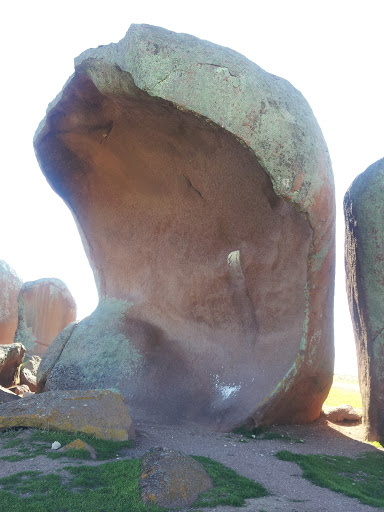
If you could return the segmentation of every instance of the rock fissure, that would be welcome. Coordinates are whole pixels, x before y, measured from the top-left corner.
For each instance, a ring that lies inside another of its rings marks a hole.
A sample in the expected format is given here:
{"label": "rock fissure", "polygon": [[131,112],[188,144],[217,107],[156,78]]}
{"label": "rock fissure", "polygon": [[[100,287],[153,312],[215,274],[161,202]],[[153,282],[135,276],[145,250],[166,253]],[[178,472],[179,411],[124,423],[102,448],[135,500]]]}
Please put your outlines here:
{"label": "rock fissure", "polygon": [[187,181],[190,187],[204,200],[205,200],[203,196],[199,190],[193,185],[190,179],[186,176],[185,177],[185,178]]}
{"label": "rock fissure", "polygon": [[234,77],[239,78],[239,76],[231,71],[230,68],[222,65],[208,62],[199,62],[198,64],[202,66],[211,66],[219,69],[226,70],[230,76]]}

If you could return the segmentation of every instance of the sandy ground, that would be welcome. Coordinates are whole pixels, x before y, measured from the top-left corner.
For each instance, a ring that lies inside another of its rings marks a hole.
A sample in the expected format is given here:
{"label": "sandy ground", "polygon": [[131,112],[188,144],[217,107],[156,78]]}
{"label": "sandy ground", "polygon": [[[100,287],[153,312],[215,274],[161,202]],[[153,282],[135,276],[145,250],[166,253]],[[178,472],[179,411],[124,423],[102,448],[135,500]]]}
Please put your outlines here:
{"label": "sandy ground", "polygon": [[[361,504],[358,500],[349,498],[337,493],[316,486],[302,478],[300,468],[294,463],[280,461],[273,455],[278,451],[286,449],[293,452],[305,454],[322,453],[332,455],[344,455],[352,457],[368,451],[377,451],[374,447],[361,441],[362,433],[360,425],[336,426],[322,418],[313,424],[302,426],[275,427],[271,429],[303,440],[303,444],[278,440],[258,440],[240,443],[237,436],[213,432],[192,425],[170,426],[154,424],[137,424],[137,438],[134,448],[129,450],[122,458],[140,457],[151,447],[160,446],[176,449],[188,454],[207,456],[219,461],[244,476],[251,478],[265,486],[271,494],[270,497],[248,500],[245,508],[227,507],[219,507],[203,510],[219,512],[267,512],[271,511],[300,512],[344,512],[373,512],[379,509]],[[0,477],[26,470],[38,470],[44,472],[51,472],[66,465],[74,464],[73,459],[47,459],[44,455],[33,459],[14,462],[0,461]],[[2,450],[3,440],[0,434],[0,456],[10,454],[10,450]],[[89,464],[99,464],[97,461]]]}

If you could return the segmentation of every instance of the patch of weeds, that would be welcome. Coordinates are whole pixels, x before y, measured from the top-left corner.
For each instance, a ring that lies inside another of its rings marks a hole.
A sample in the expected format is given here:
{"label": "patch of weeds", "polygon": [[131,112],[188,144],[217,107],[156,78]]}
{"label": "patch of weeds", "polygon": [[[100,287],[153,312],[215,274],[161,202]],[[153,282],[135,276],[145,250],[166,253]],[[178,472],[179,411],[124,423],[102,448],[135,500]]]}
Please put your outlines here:
{"label": "patch of weeds", "polygon": [[269,495],[268,491],[261,485],[247,478],[240,476],[236,472],[209,458],[200,456],[193,456],[194,459],[201,463],[212,479],[214,487],[201,495],[192,507],[213,507],[221,505],[243,506],[246,499],[263,497]]}
{"label": "patch of weeds", "polygon": [[[62,469],[66,476],[57,473],[46,475],[42,474],[37,471],[27,471],[0,479],[0,502],[4,511],[11,512],[62,512],[66,511],[77,512],[153,512],[166,512],[166,509],[156,506],[147,506],[141,500],[139,485],[141,470],[140,458],[120,461],[109,462],[96,466],[68,466]],[[219,463],[204,457],[193,457],[203,465],[213,480],[214,488],[203,494],[195,504],[194,508],[211,507],[216,505],[225,504],[236,506],[243,506],[245,499],[269,495],[265,488],[249,479],[242,477]]]}
{"label": "patch of weeds", "polygon": [[17,431],[9,431],[2,433],[2,437],[10,437],[8,441],[4,443],[3,448],[6,449],[10,449],[18,452],[11,455],[1,456],[0,460],[11,462],[15,462],[31,458],[33,458],[46,452],[46,447],[39,444],[30,444],[26,439],[24,433],[25,429]]}
{"label": "patch of weeds", "polygon": [[[95,449],[98,460],[108,460],[117,456],[124,449],[132,448],[133,444],[133,441],[117,441],[98,439],[91,435],[86,434],[82,432],[73,433],[62,431],[51,431],[35,430],[31,435],[31,442],[41,442],[52,443],[57,440],[63,447],[68,444],[77,439],[79,439],[90,445]],[[65,457],[82,458],[90,458],[90,453],[86,450],[69,450],[65,452],[50,452],[46,455],[51,458]]]}
{"label": "patch of weeds", "polygon": [[381,508],[384,508],[384,454],[380,453],[367,453],[356,458],[356,459],[340,456],[316,455],[307,455],[295,454],[288,451],[280,451],[275,455],[281,460],[295,462],[300,466],[303,472],[303,477],[309,480],[318,486],[325,487],[350,497],[359,499],[361,503]]}
{"label": "patch of weeds", "polygon": [[[239,435],[240,435],[248,439],[261,440],[281,440],[300,444],[304,443],[304,440],[292,437],[286,434],[275,432],[268,431],[266,427],[257,427],[249,431],[246,427],[239,427],[232,432]],[[239,442],[244,442],[243,440]]]}
{"label": "patch of weeds", "polygon": [[91,459],[91,455],[89,451],[85,449],[69,449],[61,452],[55,451],[46,453],[47,458],[56,459],[64,457],[69,458],[87,460]]}
{"label": "patch of weeds", "polygon": [[91,435],[80,432],[74,433],[54,431],[32,430],[28,438],[25,435],[25,428],[22,437],[18,431],[11,431],[1,434],[9,439],[3,446],[4,449],[8,449],[18,452],[11,455],[0,456],[0,460],[11,462],[15,462],[33,458],[39,455],[45,455],[50,458],[54,459],[62,457],[66,457],[80,459],[90,459],[91,457],[88,450],[78,450],[74,449],[63,452],[51,451],[51,446],[54,441],[59,441],[62,447],[77,439],[81,439],[95,449],[98,460],[108,460],[119,455],[119,453],[133,447],[133,441],[115,441],[98,439]]}
{"label": "patch of weeds", "polygon": [[147,506],[141,501],[139,485],[140,471],[140,459],[110,462],[97,466],[67,467],[64,469],[70,473],[71,478],[64,479],[58,474],[42,475],[35,471],[25,472],[0,479],[0,502],[4,511],[11,512],[23,512],[27,510],[31,512],[61,512],[65,511],[78,512],[137,512],[167,512],[162,508],[155,506]]}

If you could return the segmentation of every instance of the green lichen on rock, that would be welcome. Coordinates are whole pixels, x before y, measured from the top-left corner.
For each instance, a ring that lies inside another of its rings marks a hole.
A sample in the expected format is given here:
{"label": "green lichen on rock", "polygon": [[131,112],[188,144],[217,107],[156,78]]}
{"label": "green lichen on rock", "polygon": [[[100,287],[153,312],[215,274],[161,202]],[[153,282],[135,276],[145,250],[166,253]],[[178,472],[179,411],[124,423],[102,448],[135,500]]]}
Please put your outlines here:
{"label": "green lichen on rock", "polygon": [[353,320],[358,360],[360,385],[363,402],[363,416],[369,441],[379,440],[384,438],[384,359],[384,230],[383,200],[384,194],[384,158],[372,165],[355,179],[345,196],[344,207],[346,226],[346,255],[347,290],[351,315]]}
{"label": "green lichen on rock", "polygon": [[[124,337],[122,323],[127,312],[133,304],[121,299],[105,298],[100,301],[98,306],[92,315],[82,320],[72,332],[63,349],[58,360],[47,377],[46,389],[56,389],[56,383],[60,382],[68,389],[84,389],[89,387],[90,383],[98,382],[98,387],[118,387],[118,382],[127,374],[134,373],[139,370],[142,363],[142,357],[138,350],[133,346],[129,339]],[[87,364],[83,365],[86,358]]]}
{"label": "green lichen on rock", "polygon": [[[131,75],[137,87],[151,95],[166,99],[185,109],[206,117],[240,138],[254,151],[258,159],[271,178],[277,195],[284,197],[294,195],[294,201],[303,211],[307,211],[316,193],[322,188],[324,178],[333,184],[333,177],[327,149],[320,129],[308,104],[300,92],[287,81],[269,73],[236,52],[186,34],[179,34],[157,27],[142,25],[132,25],[125,38],[118,43],[85,51],[74,62],[78,66],[87,59],[96,59],[116,66]],[[99,90],[111,91],[117,85],[107,72],[92,75]],[[295,187],[296,177],[303,173],[301,187]]]}

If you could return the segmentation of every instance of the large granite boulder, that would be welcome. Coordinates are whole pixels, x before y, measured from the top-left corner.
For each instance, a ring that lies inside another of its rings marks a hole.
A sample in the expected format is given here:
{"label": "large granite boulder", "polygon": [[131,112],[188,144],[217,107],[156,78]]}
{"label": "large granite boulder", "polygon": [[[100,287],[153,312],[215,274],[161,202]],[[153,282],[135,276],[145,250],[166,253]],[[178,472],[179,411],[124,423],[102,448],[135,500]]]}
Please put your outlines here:
{"label": "large granite boulder", "polygon": [[4,261],[0,259],[0,345],[13,343],[14,336],[17,328],[18,314],[18,295],[23,283],[19,278],[14,270]]}
{"label": "large granite boulder", "polygon": [[16,342],[21,342],[26,348],[29,355],[35,355],[42,356],[57,335],[70,323],[76,319],[76,304],[70,292],[64,282],[56,278],[44,278],[36,281],[26,282],[22,287],[18,299],[18,315],[19,319],[16,333],[14,338]]}
{"label": "large granite boulder", "polygon": [[133,25],[121,42],[87,51],[75,60],[75,72],[50,107],[35,136],[35,149],[41,168],[53,189],[63,198],[74,215],[97,282],[100,298],[98,309],[71,332],[46,379],[45,390],[66,388],[115,387],[121,390],[134,418],[165,421],[192,420],[223,430],[245,423],[307,422],[316,419],[333,380],[334,192],[333,179],[327,148],[312,111],[301,94],[285,80],[269,74],[236,52],[189,36],[146,25]]}
{"label": "large granite boulder", "polygon": [[372,165],[355,179],[344,198],[344,209],[346,226],[345,259],[349,305],[353,323],[357,353],[360,387],[363,404],[363,422],[368,440],[384,439],[384,158]]}

